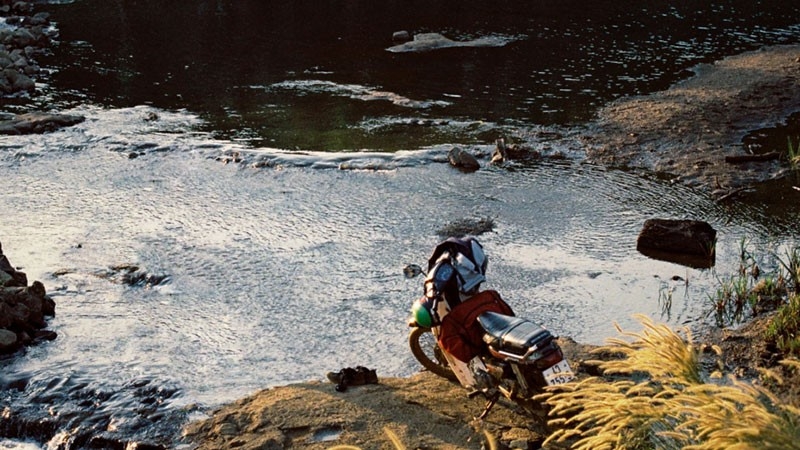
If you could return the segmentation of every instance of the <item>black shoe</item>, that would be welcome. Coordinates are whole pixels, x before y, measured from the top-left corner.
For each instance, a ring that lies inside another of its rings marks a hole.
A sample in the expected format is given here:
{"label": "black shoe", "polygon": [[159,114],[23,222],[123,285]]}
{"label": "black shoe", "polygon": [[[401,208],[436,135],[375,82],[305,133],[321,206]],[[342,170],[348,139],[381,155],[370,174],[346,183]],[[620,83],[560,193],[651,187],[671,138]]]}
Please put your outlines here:
{"label": "black shoe", "polygon": [[360,374],[360,378],[363,382],[360,384],[378,384],[378,376],[377,378],[376,370],[367,368],[362,366],[357,366],[356,371]]}
{"label": "black shoe", "polygon": [[336,385],[335,388],[338,392],[345,392],[348,386],[355,386],[369,384],[378,384],[378,378],[375,370],[361,366],[357,366],[355,369],[351,368],[344,368],[337,372],[328,372],[327,375],[328,380]]}
{"label": "black shoe", "polygon": [[347,387],[354,384],[354,379],[356,376],[356,370],[349,368],[345,368],[337,372],[329,372],[327,375],[327,379],[336,385],[335,388],[338,392],[342,392],[346,391]]}

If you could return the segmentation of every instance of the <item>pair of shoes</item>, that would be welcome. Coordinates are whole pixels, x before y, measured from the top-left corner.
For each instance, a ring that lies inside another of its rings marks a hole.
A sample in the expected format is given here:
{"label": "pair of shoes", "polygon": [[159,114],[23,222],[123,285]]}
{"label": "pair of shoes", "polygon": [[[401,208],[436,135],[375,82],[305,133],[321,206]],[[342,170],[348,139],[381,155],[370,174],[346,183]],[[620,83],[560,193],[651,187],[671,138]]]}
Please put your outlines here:
{"label": "pair of shoes", "polygon": [[361,366],[357,366],[355,369],[351,368],[344,368],[337,372],[328,372],[327,375],[328,380],[335,384],[335,389],[339,392],[345,392],[348,386],[354,386],[368,384],[375,384],[379,381],[375,370]]}

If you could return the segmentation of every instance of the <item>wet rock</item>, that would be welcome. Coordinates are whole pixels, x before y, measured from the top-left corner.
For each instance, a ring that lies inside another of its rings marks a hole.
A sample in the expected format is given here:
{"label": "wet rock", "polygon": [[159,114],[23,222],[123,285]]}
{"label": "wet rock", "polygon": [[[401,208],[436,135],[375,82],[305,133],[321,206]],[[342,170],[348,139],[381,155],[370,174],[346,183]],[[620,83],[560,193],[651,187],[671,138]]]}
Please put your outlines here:
{"label": "wet rock", "polygon": [[459,47],[500,47],[506,45],[507,41],[495,38],[481,38],[464,41],[456,41],[448,38],[438,33],[422,33],[414,35],[412,40],[391,47],[385,50],[393,53],[420,52],[430,51],[439,49]]}
{"label": "wet rock", "polygon": [[13,68],[4,69],[0,75],[0,89],[5,93],[10,93],[28,91],[33,91],[35,88],[35,84],[31,78],[24,74]]}
{"label": "wet rock", "polygon": [[10,263],[7,257],[3,254],[2,245],[0,242],[0,273],[0,287],[23,287],[27,285],[27,278],[26,274],[15,269]]}
{"label": "wet rock", "polygon": [[55,332],[43,329],[47,326],[45,318],[55,316],[55,303],[47,294],[44,286],[40,281],[35,281],[27,287],[27,278],[24,273],[17,271],[2,252],[2,246],[0,245],[0,299],[0,354],[7,354],[15,352],[23,345],[30,345],[45,340],[53,340],[58,336]]}
{"label": "wet rock", "polygon": [[648,250],[670,254],[688,255],[706,258],[711,258],[715,255],[716,230],[706,222],[694,220],[648,219],[644,224],[637,241],[637,249],[645,255]]}
{"label": "wet rock", "polygon": [[[72,126],[82,122],[86,119],[82,116],[63,114],[33,113],[17,115],[10,119],[0,121],[0,134],[14,135],[23,134],[35,134],[49,132],[65,127]],[[0,81],[0,87],[2,87],[2,81]]]}
{"label": "wet rock", "polygon": [[392,37],[392,41],[396,44],[400,44],[408,42],[412,40],[412,38],[409,32],[404,30],[400,31],[398,31],[393,33]]}
{"label": "wet rock", "polygon": [[29,94],[35,91],[35,77],[41,70],[34,60],[34,56],[45,53],[48,49],[57,33],[50,26],[49,14],[45,12],[34,12],[34,3],[21,1],[12,3],[0,2],[0,16],[5,17],[5,24],[0,27],[0,96],[9,96],[23,94]]}
{"label": "wet rock", "polygon": [[448,154],[448,159],[451,165],[464,171],[475,171],[479,169],[480,165],[477,159],[471,154],[458,147],[452,147]]}
{"label": "wet rock", "polygon": [[448,223],[437,231],[437,235],[442,238],[451,237],[462,237],[468,235],[476,236],[488,232],[493,231],[495,225],[494,220],[490,217],[478,219],[461,219]]}
{"label": "wet rock", "polygon": [[112,266],[107,271],[95,273],[96,276],[133,287],[150,287],[160,285],[166,283],[171,279],[167,274],[155,274],[140,269],[139,266],[131,264],[120,264],[122,265]]}
{"label": "wet rock", "polygon": [[0,329],[0,354],[9,353],[15,351],[18,347],[18,341],[16,333],[4,329]]}

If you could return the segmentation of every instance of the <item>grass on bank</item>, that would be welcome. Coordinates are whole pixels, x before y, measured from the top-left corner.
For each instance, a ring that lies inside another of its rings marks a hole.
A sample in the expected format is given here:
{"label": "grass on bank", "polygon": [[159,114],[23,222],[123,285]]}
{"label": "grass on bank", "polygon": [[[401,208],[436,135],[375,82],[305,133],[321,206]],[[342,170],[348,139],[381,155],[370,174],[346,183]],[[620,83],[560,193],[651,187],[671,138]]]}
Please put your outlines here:
{"label": "grass on bank", "polygon": [[[544,445],[555,442],[577,450],[620,449],[675,449],[694,450],[717,449],[800,449],[800,410],[782,401],[764,387],[724,376],[719,369],[709,372],[702,365],[704,352],[719,355],[719,348],[706,348],[694,345],[689,331],[685,330],[685,338],[664,325],[657,325],[644,316],[637,316],[645,328],[641,333],[621,332],[628,339],[614,339],[596,351],[620,355],[620,359],[597,362],[605,375],[571,383],[540,396],[552,408],[550,426],[557,430],[549,436]],[[786,362],[798,368],[798,362]]]}
{"label": "grass on bank", "polygon": [[788,136],[787,139],[788,144],[787,153],[787,158],[791,167],[794,169],[800,168],[800,137],[798,137],[798,143],[794,145],[791,136]]}
{"label": "grass on bank", "polygon": [[740,323],[747,319],[765,312],[773,311],[782,306],[791,293],[800,294],[800,248],[794,247],[786,250],[784,254],[773,253],[768,255],[776,269],[765,272],[750,250],[746,239],[740,240],[739,268],[736,274],[728,278],[718,280],[720,285],[716,292],[708,296],[717,326],[726,326]]}

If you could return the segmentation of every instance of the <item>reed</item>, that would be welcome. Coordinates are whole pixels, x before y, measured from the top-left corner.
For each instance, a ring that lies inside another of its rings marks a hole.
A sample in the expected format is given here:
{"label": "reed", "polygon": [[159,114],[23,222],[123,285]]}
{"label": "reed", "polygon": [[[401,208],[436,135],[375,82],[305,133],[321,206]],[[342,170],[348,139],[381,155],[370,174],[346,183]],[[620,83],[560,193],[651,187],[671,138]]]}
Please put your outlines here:
{"label": "reed", "polygon": [[[709,314],[713,313],[717,326],[734,325],[763,312],[772,311],[786,303],[790,287],[796,293],[800,293],[800,248],[794,247],[787,250],[784,257],[776,253],[769,254],[767,264],[759,264],[749,249],[749,244],[745,238],[740,242],[739,267],[735,274],[725,279],[718,278],[719,288],[712,294],[707,294],[711,305]],[[766,272],[761,269],[761,265],[776,268]]]}
{"label": "reed", "polygon": [[766,340],[774,343],[779,350],[789,355],[800,356],[800,295],[796,294],[791,296],[788,303],[778,310],[778,311],[767,328],[765,335]]}
{"label": "reed", "polygon": [[785,251],[785,259],[776,255],[776,258],[782,267],[786,271],[785,276],[787,281],[793,288],[795,294],[800,294],[800,247],[795,246]]}
{"label": "reed", "polygon": [[[644,325],[641,333],[620,332],[624,338],[614,338],[596,351],[620,355],[616,360],[596,362],[603,372],[603,377],[593,377],[556,387],[539,397],[551,407],[550,426],[555,429],[544,444],[559,443],[577,450],[604,449],[680,449],[691,450],[720,449],[800,448],[800,411],[789,405],[784,404],[764,387],[752,385],[731,377],[723,377],[719,367],[712,372],[704,371],[700,358],[706,349],[693,343],[691,333],[686,329],[682,336],[666,326],[653,323],[649,318],[640,315],[636,318]],[[722,352],[718,347],[710,347],[718,356]]]}
{"label": "reed", "polygon": [[800,164],[800,137],[798,137],[798,144],[794,145],[792,140],[790,136],[787,136],[787,144],[788,142],[787,151],[787,158],[790,164],[793,169],[797,169]]}

